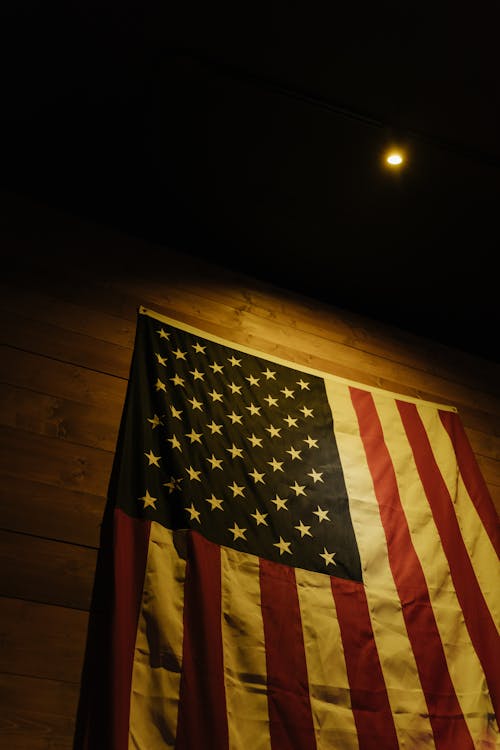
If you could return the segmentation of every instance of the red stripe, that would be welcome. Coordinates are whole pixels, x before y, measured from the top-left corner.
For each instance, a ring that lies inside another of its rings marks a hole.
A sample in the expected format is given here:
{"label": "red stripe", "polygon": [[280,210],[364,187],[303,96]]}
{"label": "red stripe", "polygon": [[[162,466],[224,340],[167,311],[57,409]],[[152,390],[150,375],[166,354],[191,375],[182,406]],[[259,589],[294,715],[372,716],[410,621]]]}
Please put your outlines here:
{"label": "red stripe", "polygon": [[133,660],[149,543],[150,522],[132,518],[117,508],[114,512],[114,543],[113,548],[114,562],[115,594],[112,633],[112,746],[113,750],[129,750],[129,733],[130,701]]}
{"label": "red stripe", "polygon": [[496,552],[500,557],[500,527],[498,515],[483,477],[481,473],[477,462],[458,414],[442,411],[439,413],[442,422],[450,437],[454,447],[460,472],[468,493],[473,503]]}
{"label": "red stripe", "polygon": [[449,672],[443,647],[431,604],[423,570],[413,545],[401,501],[395,473],[391,458],[383,437],[383,433],[372,395],[367,391],[351,388],[351,397],[358,419],[362,439],[379,507],[388,547],[389,562],[402,606],[402,611],[428,708],[436,749],[451,750],[473,748],[473,743],[459,704]]}
{"label": "red stripe", "polygon": [[223,665],[223,656],[221,622],[221,571],[220,548],[194,531],[187,534],[187,559],[184,601],[184,623],[183,658],[180,691],[177,736],[175,750],[225,750],[228,746],[228,735]]}
{"label": "red stripe", "polygon": [[294,568],[264,560],[260,560],[260,573],[261,603],[263,617],[266,652],[268,699],[271,745],[274,750],[314,750],[316,744],[312,718],[300,610]]}
{"label": "red stripe", "polygon": [[494,623],[477,580],[466,548],[461,535],[452,500],[434,457],[428,437],[415,405],[402,402],[396,402],[412,449],[416,464],[441,540],[442,546],[449,563],[451,575],[470,636],[483,668],[485,674],[496,715],[500,717],[500,640]]}
{"label": "red stripe", "polygon": [[344,579],[331,577],[331,586],[337,612],[344,651],[351,698],[351,704],[357,731],[360,750],[388,750],[397,749],[399,745],[375,642],[364,588],[362,584]]}

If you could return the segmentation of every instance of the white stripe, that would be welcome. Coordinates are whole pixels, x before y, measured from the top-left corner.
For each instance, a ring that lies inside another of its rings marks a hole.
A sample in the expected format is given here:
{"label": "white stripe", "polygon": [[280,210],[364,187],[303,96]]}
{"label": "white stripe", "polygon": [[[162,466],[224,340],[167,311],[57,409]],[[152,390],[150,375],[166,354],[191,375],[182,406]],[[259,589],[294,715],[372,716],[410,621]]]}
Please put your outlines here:
{"label": "white stripe", "polygon": [[308,571],[296,569],[296,577],[300,608],[309,686],[309,690],[317,750],[358,750],[357,731],[351,705],[349,684],[339,624],[329,576]]}
{"label": "white stripe", "polygon": [[134,657],[130,706],[129,750],[164,750],[175,747],[182,659],[184,587],[186,562],[178,555],[174,538],[182,539],[186,532],[173,532],[152,521],[151,526],[147,562]]}
{"label": "white stripe", "polygon": [[221,547],[221,618],[225,685],[228,722],[229,750],[271,750],[267,696],[267,675],[264,630],[261,608],[259,562],[256,556]]}
{"label": "white stripe", "polygon": [[358,422],[348,388],[344,386],[335,386],[327,381],[326,390],[334,421],[334,428],[348,495],[352,521],[360,556],[367,601],[375,640],[399,743],[402,748],[423,747],[430,748],[434,747],[432,728],[427,717],[428,710],[402,612],[402,608],[389,564],[386,538],[362,441],[357,427]]}
{"label": "white stripe", "polygon": [[[426,495],[417,470],[396,403],[376,396],[375,402],[384,434],[384,440],[391,456],[396,475],[399,493],[414,548],[421,564],[450,675],[464,718],[474,741],[479,741],[485,729],[485,717],[493,711],[484,673],[465,626],[462,611],[454,588],[448,564]],[[432,435],[431,444],[435,447]]]}

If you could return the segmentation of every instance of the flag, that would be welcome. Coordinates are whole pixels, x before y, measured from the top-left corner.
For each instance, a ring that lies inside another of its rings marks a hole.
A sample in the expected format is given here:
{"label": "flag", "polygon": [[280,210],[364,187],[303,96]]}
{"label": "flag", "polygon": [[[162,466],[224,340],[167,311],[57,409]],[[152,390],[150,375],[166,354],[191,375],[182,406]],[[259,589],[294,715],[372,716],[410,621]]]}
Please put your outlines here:
{"label": "flag", "polygon": [[227,750],[389,750],[499,748],[500,664],[499,531],[496,513],[455,409],[368,388],[241,347],[142,308],[139,312],[130,378],[115,461],[112,494],[114,521],[114,604],[111,663],[113,679],[111,721],[114,750]]}

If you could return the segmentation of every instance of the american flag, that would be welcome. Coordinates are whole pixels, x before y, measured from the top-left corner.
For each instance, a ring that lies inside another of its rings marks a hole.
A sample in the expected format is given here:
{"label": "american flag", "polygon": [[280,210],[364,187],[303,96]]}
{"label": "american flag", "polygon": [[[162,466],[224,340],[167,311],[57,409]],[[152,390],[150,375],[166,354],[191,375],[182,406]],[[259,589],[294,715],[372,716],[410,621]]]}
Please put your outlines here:
{"label": "american flag", "polygon": [[111,715],[114,749],[239,750],[388,749],[500,747],[497,721],[500,702],[498,519],[455,410],[370,389],[241,348],[141,307],[112,486],[115,522],[115,604],[112,664],[115,685]]}

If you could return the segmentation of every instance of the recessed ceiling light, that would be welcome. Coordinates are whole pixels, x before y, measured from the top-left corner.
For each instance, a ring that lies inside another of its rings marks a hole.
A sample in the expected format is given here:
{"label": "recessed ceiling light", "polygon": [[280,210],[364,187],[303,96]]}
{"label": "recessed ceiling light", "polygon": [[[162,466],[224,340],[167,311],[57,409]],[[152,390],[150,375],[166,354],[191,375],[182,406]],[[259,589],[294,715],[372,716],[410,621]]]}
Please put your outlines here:
{"label": "recessed ceiling light", "polygon": [[402,164],[403,162],[403,157],[401,153],[395,151],[391,151],[386,157],[386,162],[391,166],[398,166]]}

